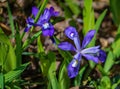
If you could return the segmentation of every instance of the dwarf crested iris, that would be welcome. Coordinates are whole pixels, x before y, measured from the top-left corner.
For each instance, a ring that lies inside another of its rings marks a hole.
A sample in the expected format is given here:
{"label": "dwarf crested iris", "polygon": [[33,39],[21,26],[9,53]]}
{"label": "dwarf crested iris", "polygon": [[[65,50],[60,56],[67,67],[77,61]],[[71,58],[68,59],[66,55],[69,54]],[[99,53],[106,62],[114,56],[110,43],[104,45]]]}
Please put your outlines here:
{"label": "dwarf crested iris", "polygon": [[[38,20],[37,23],[34,23],[34,19],[29,17],[28,18],[26,21],[27,22],[27,26],[24,31],[25,32],[26,32],[33,26],[40,26],[42,29],[42,34],[45,36],[52,36],[54,33],[54,27],[53,26],[49,21],[52,16],[58,16],[59,14],[59,12],[53,10],[55,9],[52,7],[48,8],[50,9],[46,8],[43,13]],[[36,17],[39,10],[37,7],[32,7],[32,13],[35,19],[35,17]]]}
{"label": "dwarf crested iris", "polygon": [[81,58],[82,56],[86,58],[87,60],[91,60],[95,62],[96,63],[98,63],[100,60],[100,62],[104,62],[106,58],[106,54],[102,49],[101,51],[100,46],[96,46],[88,48],[85,47],[90,43],[90,42],[94,36],[96,31],[94,30],[90,30],[86,35],[83,40],[82,45],[80,42],[79,36],[75,28],[70,26],[71,27],[67,27],[65,31],[66,36],[72,40],[74,41],[75,47],[70,43],[68,42],[61,42],[58,46],[60,49],[70,51],[74,51],[75,53],[75,54],[72,60],[69,64],[67,68],[68,72],[68,76],[71,78],[76,77],[78,74],[80,66],[80,62],[82,58]]}

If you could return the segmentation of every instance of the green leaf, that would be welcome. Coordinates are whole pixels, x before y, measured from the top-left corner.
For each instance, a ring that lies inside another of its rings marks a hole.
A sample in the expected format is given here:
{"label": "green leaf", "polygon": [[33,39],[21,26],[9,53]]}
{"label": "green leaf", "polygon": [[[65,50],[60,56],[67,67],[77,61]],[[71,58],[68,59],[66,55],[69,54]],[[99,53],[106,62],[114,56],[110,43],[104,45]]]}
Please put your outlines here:
{"label": "green leaf", "polygon": [[0,65],[2,65],[2,70],[3,72],[7,72],[11,70],[16,68],[17,66],[17,62],[13,47],[12,46],[9,40],[5,34],[4,33],[0,33],[0,51],[1,49],[0,58]]}
{"label": "green leaf", "polygon": [[104,76],[103,78],[102,76],[102,80],[101,78],[99,89],[111,89],[111,82],[109,77],[108,76]]}
{"label": "green leaf", "polygon": [[29,44],[33,42],[33,41],[39,37],[42,32],[43,31],[40,31],[35,34],[30,38],[25,41],[22,47],[22,49],[23,49],[27,48]]}
{"label": "green leaf", "polygon": [[[83,34],[86,35],[89,30],[94,29],[95,25],[94,11],[92,7],[92,0],[89,0],[89,3],[88,0],[84,0],[84,4],[83,15],[83,20],[84,24],[83,22],[84,25],[83,30]],[[89,61],[90,67],[93,68],[94,68],[95,64],[93,61]],[[93,43],[93,39],[88,46],[89,47],[96,45],[94,44]],[[92,44],[92,45],[91,46],[91,44]]]}
{"label": "green leaf", "polygon": [[60,89],[69,89],[70,84],[69,86],[70,83],[70,80],[67,73],[67,65],[65,61],[65,59],[60,67],[59,73],[59,77],[58,80],[59,78]]}
{"label": "green leaf", "polygon": [[24,64],[23,64],[15,69],[9,72],[4,75],[5,79],[5,83],[7,83],[11,82],[15,79],[19,77],[20,75],[25,69],[29,64],[30,63],[26,63]]}
{"label": "green leaf", "polygon": [[73,13],[74,15],[78,16],[80,13],[80,8],[75,0],[65,0],[67,4]]}
{"label": "green leaf", "polygon": [[84,0],[84,3],[83,16],[84,27],[83,30],[84,28],[83,32],[84,36],[89,30],[94,29],[94,20],[95,22],[94,15],[94,10],[92,8],[92,0],[87,1],[89,0]]}
{"label": "green leaf", "polygon": [[96,22],[95,27],[95,28],[98,33],[98,29],[99,29],[102,22],[106,14],[107,10],[106,8],[99,17]]}
{"label": "green leaf", "polygon": [[118,29],[117,35],[114,42],[113,42],[111,46],[111,50],[110,50],[106,59],[106,61],[104,67],[104,71],[107,73],[109,73],[109,71],[114,64],[117,57],[118,58],[120,55],[120,50],[119,52],[120,48],[120,25]]}
{"label": "green leaf", "polygon": [[16,25],[16,32],[15,37],[16,41],[15,52],[17,60],[17,66],[20,66],[22,62],[22,43],[21,45],[22,40],[20,36],[20,34],[19,29],[17,23]]}
{"label": "green leaf", "polygon": [[110,8],[112,12],[114,21],[116,24],[116,25],[120,25],[120,9],[119,11],[120,7],[120,1],[118,0],[110,0]]}
{"label": "green leaf", "polygon": [[120,88],[119,84],[120,86],[120,75],[115,75],[112,79],[113,84],[111,89],[119,89]]}
{"label": "green leaf", "polygon": [[[72,61],[72,55],[69,53],[71,52],[65,51],[58,49],[59,52],[63,58],[64,59],[62,65],[60,66],[59,75],[59,79],[58,77],[59,81],[60,89],[69,89],[70,80],[67,73],[67,66],[69,63],[71,59]],[[57,45],[60,43],[60,42],[55,36],[54,39]]]}
{"label": "green leaf", "polygon": [[15,33],[14,32],[15,29],[14,22],[11,10],[10,9],[9,2],[7,0],[7,8],[9,19],[10,23],[9,21],[12,32],[12,36],[13,38]]}
{"label": "green leaf", "polygon": [[58,83],[56,76],[56,57],[54,53],[53,52],[49,52],[48,57],[48,58],[50,62],[49,61],[50,65],[51,66],[47,66],[49,67],[48,73],[48,77],[52,87],[52,89],[60,89]]}
{"label": "green leaf", "polygon": [[4,89],[4,78],[3,73],[0,73],[0,89]]}
{"label": "green leaf", "polygon": [[81,68],[79,72],[74,81],[74,85],[77,86],[81,85],[83,76],[88,65],[86,65],[82,68]]}
{"label": "green leaf", "polygon": [[45,52],[43,47],[42,44],[40,36],[37,38],[37,40],[38,52],[40,53],[44,52],[43,53]]}

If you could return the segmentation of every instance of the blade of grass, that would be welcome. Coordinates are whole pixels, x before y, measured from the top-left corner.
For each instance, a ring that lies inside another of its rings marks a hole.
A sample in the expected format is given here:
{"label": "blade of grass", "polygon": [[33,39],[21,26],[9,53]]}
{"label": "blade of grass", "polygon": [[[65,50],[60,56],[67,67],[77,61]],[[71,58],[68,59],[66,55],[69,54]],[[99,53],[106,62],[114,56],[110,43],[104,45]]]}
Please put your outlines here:
{"label": "blade of grass", "polygon": [[4,78],[3,73],[0,73],[0,89],[4,89]]}
{"label": "blade of grass", "polygon": [[9,2],[7,0],[7,8],[9,19],[10,23],[9,21],[12,32],[12,37],[14,37],[15,33],[14,32],[15,28],[13,18],[12,13],[10,9]]}
{"label": "blade of grass", "polygon": [[21,42],[23,41],[21,41],[19,29],[17,23],[16,26],[16,35],[15,33],[16,45],[15,50],[17,61],[17,66],[20,66],[22,62],[21,63],[22,59],[22,47]]}
{"label": "blade of grass", "polygon": [[15,69],[13,70],[12,70],[4,75],[5,79],[5,83],[9,83],[13,81],[14,79],[19,77],[20,75],[30,63],[27,63],[23,64]]}

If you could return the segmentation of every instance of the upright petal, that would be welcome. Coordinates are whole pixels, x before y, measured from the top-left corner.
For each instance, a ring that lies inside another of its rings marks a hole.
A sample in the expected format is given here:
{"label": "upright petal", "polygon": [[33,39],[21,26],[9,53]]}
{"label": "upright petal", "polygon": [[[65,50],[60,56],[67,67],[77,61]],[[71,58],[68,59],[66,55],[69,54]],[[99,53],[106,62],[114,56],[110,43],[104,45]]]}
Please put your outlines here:
{"label": "upright petal", "polygon": [[80,48],[80,42],[78,34],[75,28],[71,26],[70,26],[66,28],[65,31],[66,36],[72,40],[73,40],[78,51],[80,51],[81,46]]}
{"label": "upright petal", "polygon": [[59,48],[63,50],[72,51],[76,51],[75,47],[70,43],[66,42],[62,42],[58,45],[58,49]]}
{"label": "upright petal", "polygon": [[98,57],[101,62],[104,62],[106,59],[106,53],[102,50],[99,51],[99,56]]}
{"label": "upright petal", "polygon": [[82,54],[82,57],[83,55],[86,59],[94,61],[96,63],[100,62],[99,61],[98,57],[90,54]]}
{"label": "upright petal", "polygon": [[[80,66],[80,62],[76,61],[78,60],[73,59],[70,63],[67,68],[68,72],[68,76],[71,78],[73,78],[77,76],[79,71]],[[76,63],[78,64],[74,67],[73,64]]]}
{"label": "upright petal", "polygon": [[30,17],[28,17],[26,21],[28,23],[26,24],[34,23],[34,19],[33,19]]}
{"label": "upright petal", "polygon": [[48,8],[47,8],[43,11],[45,12],[41,15],[40,19],[41,21],[45,21],[48,22],[50,20],[51,14]]}
{"label": "upright petal", "polygon": [[32,9],[32,13],[34,17],[36,17],[39,10],[36,6],[33,6]]}
{"label": "upright petal", "polygon": [[50,7],[50,11],[52,14],[52,16],[58,16],[59,14],[59,12],[58,11],[54,11],[54,8],[52,7]]}
{"label": "upright petal", "polygon": [[94,36],[96,31],[94,30],[90,30],[86,35],[84,38],[83,42],[82,43],[82,48],[85,48],[90,42]]}
{"label": "upright petal", "polygon": [[81,49],[80,43],[79,36],[76,37],[75,36],[73,40],[75,45],[77,49],[77,51],[80,51]]}
{"label": "upright petal", "polygon": [[72,40],[75,38],[73,37],[78,37],[78,34],[75,28],[71,26],[70,26],[66,28],[65,31],[66,36]]}

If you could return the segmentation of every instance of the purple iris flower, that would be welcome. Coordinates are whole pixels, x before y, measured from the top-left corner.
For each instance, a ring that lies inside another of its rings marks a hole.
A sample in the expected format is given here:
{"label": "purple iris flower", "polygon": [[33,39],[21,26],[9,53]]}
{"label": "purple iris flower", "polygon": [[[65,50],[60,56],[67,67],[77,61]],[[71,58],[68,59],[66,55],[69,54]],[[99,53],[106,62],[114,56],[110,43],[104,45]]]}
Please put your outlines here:
{"label": "purple iris flower", "polygon": [[[27,22],[27,26],[24,31],[25,32],[26,32],[33,26],[40,26],[42,29],[42,34],[45,36],[52,36],[54,33],[54,27],[53,26],[49,21],[52,16],[58,16],[59,14],[59,12],[53,10],[55,9],[52,7],[48,8],[50,9],[46,8],[44,11],[44,12],[40,17],[37,22],[38,23],[34,23],[34,19],[29,17],[26,21]],[[39,10],[37,7],[32,7],[32,13],[35,19],[35,17],[36,17]]]}
{"label": "purple iris flower", "polygon": [[69,38],[74,41],[75,47],[70,43],[68,42],[63,42],[58,45],[59,48],[63,50],[72,51],[76,52],[75,53],[75,54],[72,60],[69,64],[67,68],[68,72],[68,76],[71,78],[72,78],[78,75],[79,70],[80,66],[80,62],[82,58],[80,57],[84,56],[86,59],[94,61],[96,63],[100,62],[98,61],[104,62],[106,58],[106,54],[102,49],[101,51],[100,46],[96,46],[88,48],[85,47],[90,43],[90,42],[94,36],[96,31],[94,30],[90,30],[86,35],[83,40],[82,45],[81,47],[79,36],[75,28],[73,27],[67,27],[65,31],[66,36]]}

